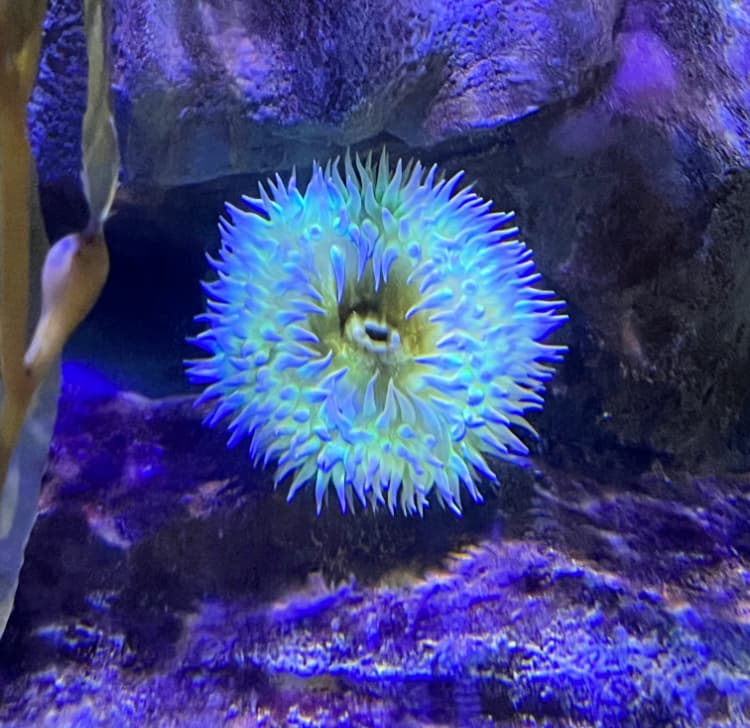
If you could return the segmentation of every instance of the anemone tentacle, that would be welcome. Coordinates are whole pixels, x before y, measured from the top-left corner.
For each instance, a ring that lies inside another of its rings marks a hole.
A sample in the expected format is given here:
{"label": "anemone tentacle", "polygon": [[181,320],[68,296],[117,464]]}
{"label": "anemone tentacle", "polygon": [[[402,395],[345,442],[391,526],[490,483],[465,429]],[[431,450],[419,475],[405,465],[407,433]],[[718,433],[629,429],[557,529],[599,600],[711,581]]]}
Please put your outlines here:
{"label": "anemone tentacle", "polygon": [[228,419],[229,445],[249,437],[251,459],[277,462],[275,484],[291,478],[288,499],[312,482],[318,511],[332,488],[343,512],[359,504],[422,514],[431,496],[460,515],[462,487],[479,502],[478,480],[498,481],[485,456],[522,464],[529,451],[513,429],[536,435],[525,414],[541,408],[546,384],[566,349],[543,341],[567,319],[555,294],[534,287],[539,281],[529,248],[518,239],[511,212],[491,212],[492,204],[461,183],[462,172],[447,180],[418,162],[397,163],[392,172],[385,150],[379,160],[345,157],[342,176],[340,160],[313,166],[311,180],[302,193],[293,174],[287,183],[279,176],[259,187],[259,198],[243,197],[247,210],[229,205],[219,225],[222,243],[217,259],[208,258],[217,279],[204,285],[208,310],[196,319],[206,327],[192,342],[209,356],[186,362],[190,379],[206,386],[198,402],[212,402],[209,425]]}

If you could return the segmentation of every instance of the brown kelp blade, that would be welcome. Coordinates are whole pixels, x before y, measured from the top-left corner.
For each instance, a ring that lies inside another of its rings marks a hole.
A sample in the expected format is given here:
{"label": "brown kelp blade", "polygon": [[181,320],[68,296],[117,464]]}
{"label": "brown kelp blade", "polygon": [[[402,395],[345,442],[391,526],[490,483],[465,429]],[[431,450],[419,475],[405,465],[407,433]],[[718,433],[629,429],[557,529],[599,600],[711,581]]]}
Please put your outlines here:
{"label": "brown kelp blade", "polygon": [[38,382],[57,357],[69,336],[90,311],[104,286],[109,270],[109,258],[102,230],[113,203],[118,181],[120,161],[116,132],[111,107],[109,49],[103,0],[85,0],[85,21],[89,69],[87,106],[83,121],[82,140],[83,161],[82,174],[83,189],[89,206],[89,223],[85,232],[70,235],[55,243],[47,255],[42,275],[42,312],[25,359],[26,368]]}
{"label": "brown kelp blade", "polygon": [[0,375],[3,385],[3,395],[0,407],[0,488],[4,482],[9,460],[16,443],[35,385],[23,367],[23,357],[26,346],[29,301],[30,172],[32,161],[26,130],[26,108],[37,72],[41,39],[41,26],[47,4],[45,0],[28,0],[24,2],[0,0]]}
{"label": "brown kelp blade", "polygon": [[[28,17],[18,8],[21,4],[0,1],[0,15],[2,47],[17,49],[18,68],[6,84],[14,94],[13,115],[8,114],[7,126],[15,132],[12,138],[25,156],[9,169],[22,183],[2,185],[11,188],[9,201],[1,199],[3,222],[7,223],[6,210],[18,210],[11,222],[16,231],[20,231],[23,243],[11,249],[3,243],[3,250],[12,250],[8,258],[13,265],[13,275],[3,259],[2,312],[0,319],[0,336],[5,396],[0,411],[0,483],[4,482],[7,467],[32,395],[61,351],[69,336],[93,307],[108,275],[109,259],[102,231],[103,225],[110,211],[118,181],[120,158],[111,108],[109,52],[104,0],[85,0],[85,21],[89,67],[87,108],[84,116],[82,140],[83,156],[82,181],[90,212],[89,224],[84,232],[66,237],[53,245],[46,258],[42,275],[42,309],[30,346],[26,352],[26,320],[28,316],[28,171],[31,161],[25,130],[25,109],[36,72],[44,2],[38,15]],[[35,42],[19,40],[13,36],[14,28],[31,28],[34,20]],[[26,66],[32,56],[30,44],[36,49],[33,74]],[[27,91],[22,96],[17,89]],[[3,163],[3,178],[7,170]]]}
{"label": "brown kelp blade", "polygon": [[120,165],[120,157],[111,105],[110,80],[110,58],[106,17],[102,0],[85,0],[85,19],[89,67],[88,84],[88,101],[83,123],[83,158],[82,181],[90,212],[89,228],[93,232],[100,230],[110,211],[117,187]]}

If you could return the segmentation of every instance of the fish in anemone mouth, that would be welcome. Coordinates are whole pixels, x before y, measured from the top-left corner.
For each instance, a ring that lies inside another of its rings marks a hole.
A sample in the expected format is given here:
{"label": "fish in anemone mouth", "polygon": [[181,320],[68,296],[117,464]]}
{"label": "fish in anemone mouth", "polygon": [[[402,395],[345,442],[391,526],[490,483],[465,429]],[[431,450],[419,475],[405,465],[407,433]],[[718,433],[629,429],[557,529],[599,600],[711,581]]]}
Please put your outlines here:
{"label": "fish in anemone mouth", "polygon": [[230,446],[249,436],[252,459],[277,462],[275,485],[290,479],[288,500],[307,484],[313,485],[318,512],[330,492],[335,492],[343,512],[356,504],[422,514],[431,495],[460,515],[462,486],[478,502],[480,478],[498,484],[486,455],[523,465],[529,451],[513,430],[535,434],[525,415],[542,407],[544,387],[566,347],[543,342],[566,318],[554,293],[533,287],[538,280],[530,250],[516,236],[511,213],[491,212],[491,205],[468,187],[459,188],[462,172],[448,179],[414,161],[391,168],[385,150],[379,160],[345,157],[342,174],[338,158],[324,167],[314,163],[310,183],[301,192],[293,174],[287,183],[278,176],[260,189],[260,198],[243,198],[247,211],[229,205],[220,226],[222,243],[217,260],[208,259],[219,277],[206,285],[207,312],[196,319],[207,327],[192,342],[209,355],[186,363],[189,378],[206,386],[198,401],[213,403],[208,424],[229,420]]}

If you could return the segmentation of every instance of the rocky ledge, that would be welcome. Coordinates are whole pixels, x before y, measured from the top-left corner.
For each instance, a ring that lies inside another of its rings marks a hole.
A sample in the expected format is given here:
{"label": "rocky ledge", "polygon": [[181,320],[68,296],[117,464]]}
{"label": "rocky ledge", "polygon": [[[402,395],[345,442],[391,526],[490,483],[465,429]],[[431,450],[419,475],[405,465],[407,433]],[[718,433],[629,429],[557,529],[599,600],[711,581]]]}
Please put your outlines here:
{"label": "rocky ledge", "polygon": [[486,491],[486,503],[468,507],[462,520],[438,509],[419,519],[357,513],[344,516],[331,506],[317,519],[309,493],[287,505],[283,492],[273,492],[267,474],[251,468],[242,449],[225,450],[222,433],[204,429],[189,397],[153,400],[117,391],[68,367],[38,520],[29,543],[14,612],[0,646],[0,723],[11,726],[248,725],[660,726],[665,725],[740,726],[750,721],[750,477],[673,475],[657,470],[636,476],[623,467],[599,478],[549,469],[503,472],[500,493]]}

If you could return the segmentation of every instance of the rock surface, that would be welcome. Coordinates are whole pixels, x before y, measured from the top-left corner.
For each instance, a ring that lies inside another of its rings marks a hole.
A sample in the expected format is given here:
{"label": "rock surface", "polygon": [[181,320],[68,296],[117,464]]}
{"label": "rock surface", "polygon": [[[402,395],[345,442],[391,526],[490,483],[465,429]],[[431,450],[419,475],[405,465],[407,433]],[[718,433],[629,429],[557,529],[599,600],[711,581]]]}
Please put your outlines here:
{"label": "rock surface", "polygon": [[662,473],[633,478],[622,471],[600,480],[544,469],[535,474],[508,471],[498,497],[466,510],[464,520],[438,510],[419,520],[360,514],[344,518],[331,508],[317,519],[309,492],[288,505],[262,472],[251,470],[242,451],[224,451],[223,434],[202,428],[188,398],[154,401],[116,391],[68,368],[39,519],[30,541],[15,612],[0,646],[0,724],[10,726],[246,725],[471,726],[740,726],[750,721],[750,528],[750,480],[746,477],[668,478]]}
{"label": "rock surface", "polygon": [[[216,246],[215,223],[224,202],[253,192],[260,173],[300,165],[302,179],[311,157],[324,158],[351,143],[363,150],[386,142],[394,155],[417,156],[451,171],[464,168],[482,194],[519,213],[519,224],[551,286],[568,301],[571,324],[564,335],[572,350],[556,384],[556,398],[541,424],[559,458],[595,459],[602,468],[621,455],[641,457],[644,469],[656,462],[701,469],[750,467],[750,308],[746,302],[750,147],[750,12],[742,3],[590,0],[583,2],[373,2],[344,12],[334,0],[319,3],[213,2],[200,4],[144,1],[113,4],[117,122],[123,147],[123,186],[109,236],[113,257],[112,280],[97,312],[70,349],[108,367],[128,359],[133,381],[151,391],[184,391],[179,360],[189,354],[181,342],[201,304],[197,280],[206,273],[201,252]],[[74,152],[83,108],[81,10],[76,0],[55,0],[48,23],[47,46],[31,118],[50,230],[62,235],[81,217],[81,203],[70,183],[81,165]],[[144,290],[143,301],[132,298],[132,289]],[[136,342],[121,353],[119,341]]]}
{"label": "rock surface", "polygon": [[[620,4],[617,0],[586,0],[555,9],[549,0],[470,2],[378,1],[355,5],[338,1],[275,3],[233,0],[195,4],[178,0],[113,1],[115,88],[125,178],[128,184],[163,188],[241,172],[282,170],[326,156],[335,149],[389,132],[420,147],[479,130],[492,129],[546,105],[576,96],[588,87],[591,75],[614,59],[613,30]],[[74,152],[69,140],[78,133],[75,116],[84,106],[79,70],[84,63],[80,8],[71,0],[55,0],[48,26],[47,47],[35,112],[49,134],[38,136],[38,147],[49,160],[47,180],[70,171]]]}

